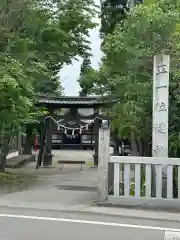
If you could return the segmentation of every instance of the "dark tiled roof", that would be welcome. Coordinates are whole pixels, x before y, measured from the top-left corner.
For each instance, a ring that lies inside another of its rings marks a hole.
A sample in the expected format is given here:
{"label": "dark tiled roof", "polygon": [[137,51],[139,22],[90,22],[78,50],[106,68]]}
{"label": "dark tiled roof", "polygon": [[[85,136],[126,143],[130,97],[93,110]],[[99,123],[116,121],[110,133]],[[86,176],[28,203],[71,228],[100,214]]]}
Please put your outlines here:
{"label": "dark tiled roof", "polygon": [[45,105],[45,106],[49,105],[63,108],[63,107],[67,108],[68,107],[76,106],[80,108],[83,107],[81,108],[87,107],[102,106],[105,104],[111,104],[119,101],[118,100],[114,95],[103,97],[98,96],[94,97],[86,96],[87,97],[81,96],[58,96],[37,95],[36,97],[37,101],[36,100],[37,105]]}
{"label": "dark tiled roof", "polygon": [[96,105],[101,104],[104,102],[98,97],[76,97],[62,96],[58,97],[42,96],[38,96],[37,99],[37,103],[41,104],[45,104],[62,105]]}

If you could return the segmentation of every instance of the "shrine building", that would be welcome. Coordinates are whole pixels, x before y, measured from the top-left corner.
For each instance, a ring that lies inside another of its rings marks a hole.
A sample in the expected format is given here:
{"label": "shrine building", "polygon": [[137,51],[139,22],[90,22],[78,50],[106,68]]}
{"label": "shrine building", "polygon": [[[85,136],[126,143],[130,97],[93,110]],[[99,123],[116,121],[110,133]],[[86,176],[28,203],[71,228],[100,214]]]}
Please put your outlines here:
{"label": "shrine building", "polygon": [[[62,96],[52,96],[38,95],[36,105],[42,107],[48,108],[49,115],[45,117],[46,121],[42,120],[41,123],[45,130],[42,131],[44,136],[39,142],[40,145],[45,146],[46,151],[44,159],[45,163],[47,158],[52,158],[51,155],[52,148],[63,149],[95,149],[94,160],[97,165],[98,149],[98,134],[100,125],[103,120],[107,122],[110,118],[104,116],[100,113],[100,109],[107,108],[113,103],[112,99],[111,102],[103,100],[99,97],[89,97],[80,96],[76,97]],[[47,160],[48,162],[52,160]],[[59,112],[56,110],[60,110]]]}

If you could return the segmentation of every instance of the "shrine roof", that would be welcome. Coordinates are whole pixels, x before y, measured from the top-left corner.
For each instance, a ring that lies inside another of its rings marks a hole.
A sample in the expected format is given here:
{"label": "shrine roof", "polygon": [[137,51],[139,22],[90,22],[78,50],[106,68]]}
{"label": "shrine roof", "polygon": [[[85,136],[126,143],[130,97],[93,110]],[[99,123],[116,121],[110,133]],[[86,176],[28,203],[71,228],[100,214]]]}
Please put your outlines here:
{"label": "shrine roof", "polygon": [[59,107],[91,107],[104,105],[107,101],[102,100],[102,98],[100,97],[92,97],[88,96],[84,97],[80,96],[54,96],[38,95],[37,98],[36,105],[50,106]]}

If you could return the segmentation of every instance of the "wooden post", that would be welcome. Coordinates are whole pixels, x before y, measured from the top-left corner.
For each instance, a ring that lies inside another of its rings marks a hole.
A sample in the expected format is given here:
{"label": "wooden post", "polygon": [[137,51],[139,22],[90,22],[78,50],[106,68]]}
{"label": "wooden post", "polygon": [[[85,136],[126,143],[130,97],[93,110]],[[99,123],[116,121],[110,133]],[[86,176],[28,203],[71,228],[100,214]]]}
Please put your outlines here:
{"label": "wooden post", "polygon": [[100,119],[95,119],[94,123],[95,129],[95,146],[94,161],[94,166],[98,166],[98,154],[99,140],[99,131]]}
{"label": "wooden post", "polygon": [[[53,125],[54,123],[50,116],[48,119],[47,117],[46,121],[46,125],[47,123],[46,128],[47,128],[46,131],[46,144],[44,157],[43,161],[43,165],[44,167],[48,167],[52,166],[52,135]],[[51,117],[52,115],[53,117],[53,113],[50,109],[49,111]]]}
{"label": "wooden post", "polygon": [[36,168],[37,169],[41,166],[42,162],[44,148],[46,135],[46,130],[44,121],[42,122],[40,122],[40,141],[39,152],[37,161]]}
{"label": "wooden post", "polygon": [[[169,56],[167,55],[162,54],[160,55],[154,56],[153,80],[153,115],[152,138],[152,156],[155,157],[163,157],[167,158],[168,156],[168,117],[169,95],[169,65],[170,65],[169,61]],[[167,187],[166,170],[166,166],[163,166],[162,171],[163,178],[162,189],[162,197],[166,197]],[[152,191],[153,197],[155,196],[156,176],[156,169],[153,169],[153,182]]]}
{"label": "wooden post", "polygon": [[108,164],[110,153],[109,148],[110,150],[110,133],[109,126],[107,125],[101,125],[101,127],[99,130],[99,135],[98,162],[98,201],[101,202],[106,201],[108,198]]}

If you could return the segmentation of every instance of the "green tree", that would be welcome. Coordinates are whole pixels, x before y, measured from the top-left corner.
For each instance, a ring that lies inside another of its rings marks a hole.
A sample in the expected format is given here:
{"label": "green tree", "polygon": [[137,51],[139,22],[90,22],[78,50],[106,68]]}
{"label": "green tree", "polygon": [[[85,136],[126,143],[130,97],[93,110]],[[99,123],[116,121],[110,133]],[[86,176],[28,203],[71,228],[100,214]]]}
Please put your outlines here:
{"label": "green tree", "polygon": [[[3,121],[0,122],[2,132],[8,129],[10,134],[12,126],[20,127],[21,122],[27,120],[32,113],[30,107],[36,94],[39,93],[47,94],[52,93],[61,93],[61,88],[58,73],[65,64],[71,63],[72,59],[78,56],[84,56],[85,52],[89,50],[89,42],[86,40],[89,34],[89,30],[95,26],[92,20],[97,13],[93,0],[84,1],[80,0],[55,1],[27,0],[17,0],[16,2],[7,0],[0,1],[0,32],[1,36],[0,43],[1,64],[3,70],[0,72],[2,81],[0,90],[1,100],[1,108],[3,112]],[[6,83],[6,79],[10,79],[8,84],[12,83],[11,87],[7,87]],[[5,111],[10,109],[14,109],[5,115]],[[3,99],[8,100],[6,106]],[[6,98],[3,97],[6,91]],[[4,123],[9,126],[6,128]],[[22,109],[19,108],[22,104]],[[11,118],[14,121],[11,123]]]}
{"label": "green tree", "polygon": [[[38,92],[47,94],[48,93],[54,93],[60,88],[57,74],[62,67],[66,64],[70,64],[73,58],[75,58],[78,56],[84,56],[89,49],[89,42],[87,41],[88,33],[89,35],[88,29],[93,28],[95,25],[91,19],[95,18],[96,13],[95,8],[93,1],[90,0],[85,3],[80,0],[73,1],[69,0],[67,1],[59,1],[56,5],[57,8],[55,12],[50,12],[48,7],[50,23],[40,18],[41,22],[40,23],[43,24],[42,22],[46,22],[45,26],[42,25],[40,29],[39,28],[41,41],[37,41],[36,49],[38,49],[37,56],[43,59],[43,63],[46,63],[45,67],[47,67],[48,71],[43,70],[43,73],[47,73],[49,77],[47,78],[44,77],[39,70],[37,71],[38,79],[43,79],[40,81],[36,81],[37,77],[35,79],[35,85]],[[33,128],[29,125],[27,132],[29,139],[26,143],[33,143],[32,132]],[[30,144],[28,149],[27,145],[26,147],[27,153],[31,151]]]}
{"label": "green tree", "polygon": [[111,33],[114,31],[116,24],[120,22],[124,19],[126,14],[125,12],[127,4],[127,0],[106,0],[101,2],[101,28],[100,30],[102,35],[106,34]]}
{"label": "green tree", "polygon": [[4,0],[4,7],[1,12],[3,17],[1,33],[1,48],[2,52],[7,51],[15,58],[23,62],[25,72],[30,77],[33,82],[33,86],[37,88],[37,92],[53,92],[58,88],[59,82],[57,76],[57,74],[64,64],[70,64],[73,58],[77,56],[82,56],[87,49],[89,50],[89,42],[87,41],[88,29],[93,28],[95,25],[91,19],[95,16],[93,1],[89,0],[84,3],[82,0],[54,1],[47,1],[33,0],[29,1],[25,0],[18,0],[15,4],[10,1]]}
{"label": "green tree", "polygon": [[113,33],[107,36],[105,39],[103,47],[104,56],[100,70],[101,76],[96,83],[96,90],[99,84],[99,90],[118,95],[120,99],[120,104],[115,105],[111,114],[116,116],[113,122],[113,128],[118,128],[119,136],[129,136],[131,132],[134,132],[138,147],[141,155],[151,155],[151,128],[152,124],[151,120],[152,102],[152,71],[153,55],[161,53],[166,53],[171,55],[170,90],[170,110],[173,114],[170,117],[170,133],[176,137],[180,126],[177,120],[179,117],[179,100],[177,95],[179,78],[178,60],[179,58],[179,15],[178,11],[179,7],[179,1],[161,1],[149,6],[144,4],[136,7],[129,13],[124,21],[123,25],[117,25]]}
{"label": "green tree", "polygon": [[133,3],[134,4],[138,4],[144,2],[141,0],[105,0],[101,2],[101,32],[102,36],[113,32],[117,24],[122,22],[126,17],[127,12]]}
{"label": "green tree", "polygon": [[28,80],[27,76],[24,74],[22,65],[19,62],[1,54],[0,57],[0,152],[1,150],[0,159],[0,171],[5,171],[6,156],[9,150],[9,143],[13,135],[16,134],[19,129],[19,127],[28,117],[28,113],[31,108],[32,104],[33,89],[31,85]]}
{"label": "green tree", "polygon": [[[105,41],[104,37],[108,34],[112,34],[116,28],[117,25],[120,24],[122,25],[126,17],[128,12],[133,5],[136,5],[143,2],[140,0],[114,0],[106,0],[101,2],[101,34],[103,38],[102,46],[102,48]],[[120,153],[119,152],[119,146],[118,131],[116,127],[112,129],[112,135],[114,139],[114,149],[116,154]],[[99,73],[98,73],[99,76],[94,79],[97,79],[101,78],[104,82],[104,78],[103,74]],[[93,85],[91,81],[91,84],[87,85],[92,87]],[[101,92],[105,92],[103,91],[101,90]],[[102,88],[102,83],[101,86]],[[96,90],[97,92],[97,87]],[[111,90],[110,93],[111,95]]]}
{"label": "green tree", "polygon": [[[136,149],[141,156],[151,156],[152,122],[152,89],[153,55],[163,53],[170,54],[171,58],[170,80],[169,113],[170,118],[169,125],[169,155],[175,157],[179,157],[180,153],[179,131],[180,133],[179,114],[180,101],[178,91],[179,93],[179,63],[180,53],[179,49],[180,35],[180,13],[179,15],[180,4],[179,0],[163,0],[153,3],[150,2],[136,6],[128,13],[122,24],[117,24],[113,32],[105,37],[102,47],[104,55],[99,73],[100,78],[96,78],[96,82],[93,84],[100,93],[116,94],[121,101],[114,106],[110,113],[114,118],[112,122],[112,128],[117,129],[120,136],[126,136],[132,139],[135,144]],[[176,195],[178,192],[174,191]]]}
{"label": "green tree", "polygon": [[82,96],[86,96],[89,92],[89,91],[92,87],[92,83],[94,82],[94,79],[92,79],[95,71],[91,66],[90,54],[86,54],[83,59],[83,61],[81,65],[80,71],[80,75],[78,81],[80,85],[81,89],[80,95]]}
{"label": "green tree", "polygon": [[89,70],[90,68],[91,70],[91,62],[90,57],[91,56],[87,55],[83,58],[83,60],[80,71],[80,75],[86,74]]}

